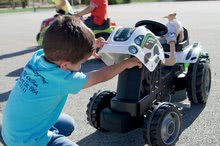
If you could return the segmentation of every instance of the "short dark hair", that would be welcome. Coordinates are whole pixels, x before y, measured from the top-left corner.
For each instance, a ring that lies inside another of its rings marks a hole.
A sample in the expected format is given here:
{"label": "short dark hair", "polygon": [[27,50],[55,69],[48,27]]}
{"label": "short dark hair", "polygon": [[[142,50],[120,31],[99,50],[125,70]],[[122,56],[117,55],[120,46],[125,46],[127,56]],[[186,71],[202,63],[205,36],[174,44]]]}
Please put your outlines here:
{"label": "short dark hair", "polygon": [[95,37],[92,31],[85,25],[83,23],[81,20],[75,17],[71,16],[59,16],[51,25],[46,32],[43,41],[43,46],[42,44],[45,54],[45,56],[48,60],[53,61],[57,61],[62,60],[69,61],[73,63],[76,63],[83,59],[85,56],[91,54],[95,48]]}

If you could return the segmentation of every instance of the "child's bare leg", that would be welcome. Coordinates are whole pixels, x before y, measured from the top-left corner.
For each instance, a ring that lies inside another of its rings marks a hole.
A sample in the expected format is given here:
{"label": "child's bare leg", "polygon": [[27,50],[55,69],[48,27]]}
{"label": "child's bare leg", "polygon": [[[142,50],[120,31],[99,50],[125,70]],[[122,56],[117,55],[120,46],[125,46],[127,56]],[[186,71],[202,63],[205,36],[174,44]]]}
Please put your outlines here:
{"label": "child's bare leg", "polygon": [[165,60],[165,65],[172,66],[176,64],[176,53],[175,46],[175,42],[170,42],[170,57],[166,59]]}

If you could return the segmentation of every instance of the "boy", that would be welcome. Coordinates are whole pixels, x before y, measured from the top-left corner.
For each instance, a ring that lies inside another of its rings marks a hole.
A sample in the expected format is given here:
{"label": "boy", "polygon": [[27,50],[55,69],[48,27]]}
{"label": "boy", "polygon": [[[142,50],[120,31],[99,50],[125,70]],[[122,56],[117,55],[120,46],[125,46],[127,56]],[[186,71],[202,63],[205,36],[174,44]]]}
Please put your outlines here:
{"label": "boy", "polygon": [[69,15],[73,14],[73,9],[68,0],[52,0],[52,2],[54,2],[56,6],[56,9],[57,13],[65,15],[63,14],[71,14]]}
{"label": "boy", "polygon": [[[47,19],[42,22],[40,32],[38,34],[37,38],[37,42],[39,46],[42,46],[44,35],[47,30],[53,22],[57,19],[59,19],[60,15],[55,15],[54,17],[50,18]],[[101,44],[105,43],[105,39],[101,37],[98,38],[94,40],[96,40],[96,44]],[[101,55],[97,54],[96,50],[94,50],[93,53],[92,57],[93,56],[96,58],[101,58]],[[99,48],[102,46],[96,46]]]}
{"label": "boy", "polygon": [[95,27],[101,26],[107,21],[108,15],[108,0],[90,0],[90,4],[86,8],[79,12],[76,12],[75,16],[80,17],[81,17],[87,14],[91,13],[91,16],[87,18],[84,22],[87,26],[88,27],[92,29]]}
{"label": "boy", "polygon": [[170,57],[167,59],[165,59],[165,65],[173,66],[176,62],[176,53],[175,44],[178,42],[182,42],[184,39],[184,31],[181,22],[177,19],[176,14],[177,13],[171,13],[169,14],[170,15],[163,17],[168,19],[168,22],[166,26],[167,26],[168,30],[167,34],[160,38],[160,41],[162,44],[167,43],[170,45]]}
{"label": "boy", "polygon": [[76,144],[67,138],[74,130],[74,123],[72,118],[67,115],[61,114],[61,112],[67,99],[68,93],[77,94],[81,89],[90,87],[94,85],[108,80],[124,70],[136,66],[142,67],[142,65],[136,58],[132,58],[111,66],[108,66],[100,70],[87,73],[78,72],[82,65],[91,55],[95,47],[95,38],[93,33],[78,19],[68,16],[63,16],[56,20],[47,30],[43,42],[43,49],[37,51],[25,67],[20,77],[11,93],[3,114],[2,135],[4,142],[9,146],[71,146],[75,146]]}

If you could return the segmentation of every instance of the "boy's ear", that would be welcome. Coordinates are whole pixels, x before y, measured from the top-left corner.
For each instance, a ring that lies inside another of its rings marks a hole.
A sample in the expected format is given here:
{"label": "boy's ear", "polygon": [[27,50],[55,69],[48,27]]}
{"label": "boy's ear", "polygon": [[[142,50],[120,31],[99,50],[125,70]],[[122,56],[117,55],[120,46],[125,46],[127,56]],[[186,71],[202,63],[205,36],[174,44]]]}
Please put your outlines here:
{"label": "boy's ear", "polygon": [[64,69],[68,69],[68,67],[70,63],[71,62],[66,61],[62,61],[60,64],[60,68]]}

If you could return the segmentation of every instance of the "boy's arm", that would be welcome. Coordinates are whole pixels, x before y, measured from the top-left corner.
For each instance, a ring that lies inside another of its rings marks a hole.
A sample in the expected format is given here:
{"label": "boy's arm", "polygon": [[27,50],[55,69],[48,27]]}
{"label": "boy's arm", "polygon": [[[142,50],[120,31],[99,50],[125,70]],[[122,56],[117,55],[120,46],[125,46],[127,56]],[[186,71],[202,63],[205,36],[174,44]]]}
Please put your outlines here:
{"label": "boy's arm", "polygon": [[184,31],[181,31],[179,35],[179,39],[178,42],[182,42],[184,39]]}
{"label": "boy's arm", "polygon": [[142,63],[136,58],[135,57],[123,61],[117,64],[116,64],[109,66],[106,67],[102,69],[97,71],[91,72],[88,73],[88,81],[84,88],[87,88],[99,83],[104,82],[112,78],[126,69],[133,68],[131,67],[139,66],[140,69],[142,67]]}
{"label": "boy's arm", "polygon": [[75,17],[80,17],[90,13],[95,9],[95,5],[90,4],[90,5],[86,7],[86,8],[79,12],[73,15],[77,16]]}
{"label": "boy's arm", "polygon": [[165,59],[165,65],[172,66],[176,64],[176,52],[175,45],[175,41],[172,41],[169,43],[170,47],[170,57]]}
{"label": "boy's arm", "polygon": [[92,56],[94,56],[96,58],[101,58],[101,55],[99,54],[97,54],[97,49],[98,49],[102,48],[105,43],[107,43],[104,38],[100,37],[96,39],[95,40],[96,46],[96,50],[94,50]]}
{"label": "boy's arm", "polygon": [[170,47],[171,56],[172,56],[176,57],[176,53],[175,44],[177,42],[172,41],[169,43]]}

